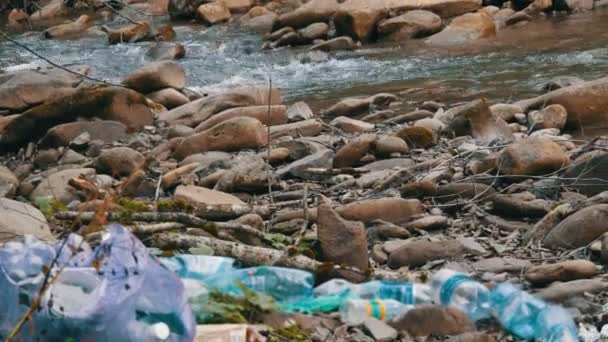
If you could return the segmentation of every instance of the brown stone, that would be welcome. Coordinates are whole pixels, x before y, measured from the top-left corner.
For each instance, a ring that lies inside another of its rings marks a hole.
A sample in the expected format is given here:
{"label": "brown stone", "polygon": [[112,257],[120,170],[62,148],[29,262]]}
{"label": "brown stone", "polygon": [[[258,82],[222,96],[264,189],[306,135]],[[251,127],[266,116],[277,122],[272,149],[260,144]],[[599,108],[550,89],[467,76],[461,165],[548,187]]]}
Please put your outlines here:
{"label": "brown stone", "polygon": [[440,259],[447,259],[457,257],[462,255],[467,251],[461,242],[455,240],[437,241],[417,240],[419,241],[410,242],[400,247],[389,255],[388,266],[391,268],[396,269],[405,266],[417,267],[425,264],[428,262]]}
{"label": "brown stone", "polygon": [[375,153],[381,156],[388,156],[394,153],[404,154],[409,152],[409,148],[406,142],[402,139],[397,137],[391,136],[381,136],[376,140],[375,145]]}
{"label": "brown stone", "polygon": [[475,325],[468,318],[465,313],[455,308],[449,307],[444,307],[436,305],[422,305],[409,311],[402,317],[392,323],[393,327],[401,331],[406,331],[412,336],[427,336],[431,335],[435,336],[458,335],[467,332],[475,331]]}
{"label": "brown stone", "polygon": [[500,153],[497,162],[497,167],[500,173],[504,175],[546,175],[558,170],[570,163],[569,159],[560,145],[546,138],[538,137],[532,137],[518,141],[503,149]]}
{"label": "brown stone", "polygon": [[336,127],[346,132],[351,133],[361,133],[371,131],[374,129],[374,125],[366,122],[342,116],[333,119],[330,123],[331,125]]}
{"label": "brown stone", "polygon": [[226,193],[192,185],[181,185],[176,188],[174,196],[175,199],[183,200],[195,206],[218,205],[246,205],[243,201],[232,195]]}
{"label": "brown stone", "polygon": [[167,88],[183,89],[186,83],[184,68],[178,63],[170,61],[161,61],[150,63],[128,75],[123,82],[124,85],[142,93],[148,93]]}
{"label": "brown stone", "polygon": [[141,169],[145,164],[145,159],[142,154],[128,147],[116,147],[111,149],[103,150],[101,153],[95,160],[95,167],[98,172],[108,174],[114,176],[129,176],[134,172]]}
{"label": "brown stone", "polygon": [[130,24],[115,30],[107,30],[108,40],[110,44],[128,43],[132,43],[151,39],[152,34],[150,24],[144,21]]}
{"label": "brown stone", "polygon": [[115,121],[106,121],[98,120],[96,121],[80,121],[58,125],[50,129],[40,141],[39,146],[44,148],[53,147],[67,146],[77,137],[85,133],[89,135],[90,140],[99,140],[105,143],[112,143],[124,139],[128,136],[127,131],[127,127],[122,123]]}
{"label": "brown stone", "polygon": [[397,99],[395,95],[385,93],[381,93],[363,99],[357,98],[351,98],[343,100],[322,112],[323,115],[334,117],[341,116],[351,117],[363,114],[368,113],[371,105],[378,106],[388,106],[389,104]]}
{"label": "brown stone", "polygon": [[227,7],[231,14],[232,13],[245,13],[249,11],[251,9],[252,5],[252,0],[221,0],[222,3]]}
{"label": "brown stone", "polygon": [[231,16],[230,10],[228,8],[222,1],[216,1],[218,2],[205,3],[198,7],[197,12],[198,17],[206,24],[213,25],[229,20]]}
{"label": "brown stone", "polygon": [[73,37],[81,34],[85,32],[91,27],[94,23],[93,19],[87,15],[81,15],[77,20],[51,27],[45,30],[43,34],[45,38],[62,38]]}
{"label": "brown stone", "polygon": [[[582,156],[575,160],[574,164],[564,171],[563,175],[564,180],[561,181],[562,185],[570,189],[575,190],[587,196],[592,196],[604,191],[608,190],[607,178],[608,174],[608,153],[596,150],[588,154]],[[584,182],[578,181],[584,179]]]}
{"label": "brown stone", "polygon": [[373,145],[376,140],[376,134],[363,134],[356,138],[355,138],[336,152],[333,163],[335,168],[340,168],[353,166],[358,163],[361,159],[373,149]]}
{"label": "brown stone", "polygon": [[79,199],[75,189],[71,187],[68,183],[72,178],[81,176],[92,177],[95,175],[95,169],[85,168],[83,169],[68,169],[52,173],[45,178],[34,190],[29,196],[31,200],[35,200],[38,197],[50,197],[67,205],[71,202]]}
{"label": "brown stone", "polygon": [[0,139],[0,148],[13,149],[33,140],[40,139],[52,126],[73,121],[80,117],[87,118],[97,118],[122,122],[131,131],[138,130],[153,123],[154,114],[150,109],[144,96],[132,90],[119,87],[91,87],[89,88],[80,88],[72,94],[48,101],[25,112],[6,126],[5,133]]}
{"label": "brown stone", "polygon": [[435,196],[437,192],[437,186],[434,182],[426,180],[421,180],[423,181],[419,181],[405,184],[401,187],[400,191],[403,198],[422,198]]}
{"label": "brown stone", "polygon": [[437,144],[437,137],[432,130],[424,127],[417,127],[405,127],[399,130],[396,134],[396,136],[404,140],[410,147],[415,148],[428,148],[433,146]]}
{"label": "brown stone", "polygon": [[495,37],[496,33],[496,28],[493,18],[487,14],[482,12],[476,13],[468,13],[454,19],[452,21],[444,30],[430,37],[426,41],[427,43],[434,46],[453,46],[481,39]]}
{"label": "brown stone", "polygon": [[310,137],[319,135],[323,127],[323,123],[318,120],[314,119],[309,119],[311,120],[306,120],[292,123],[274,126],[270,127],[270,131],[272,139],[275,139],[286,136],[290,136],[294,138],[305,137]]}
{"label": "brown stone", "polygon": [[168,109],[172,109],[180,106],[190,102],[187,96],[186,96],[177,90],[172,88],[164,88],[166,89],[159,90],[152,93],[147,94],[146,97],[153,101],[162,105]]}
{"label": "brown stone", "polygon": [[546,288],[538,292],[536,295],[542,299],[557,303],[563,303],[565,300],[585,294],[593,294],[603,292],[608,290],[608,283],[603,279],[580,279],[566,282],[557,282]]}
{"label": "brown stone", "polygon": [[286,124],[288,120],[286,107],[282,105],[275,105],[271,106],[251,106],[228,109],[212,116],[197,126],[195,130],[197,133],[210,128],[221,122],[237,117],[250,117],[258,120],[264,124],[264,125],[271,126]]}
{"label": "brown stone", "polygon": [[558,104],[554,104],[546,107],[539,111],[533,111],[528,114],[528,124],[531,129],[535,130],[555,128],[560,130],[564,128],[566,124],[568,116],[566,109],[562,106]]}
{"label": "brown stone", "polygon": [[494,210],[498,213],[505,216],[516,218],[540,218],[546,215],[552,208],[552,203],[542,199],[536,199],[533,195],[529,196],[521,196],[521,194],[496,194],[492,199],[494,206]]}
{"label": "brown stone", "polygon": [[384,20],[378,23],[378,32],[383,35],[388,36],[389,39],[397,41],[405,40],[413,38],[419,38],[439,32],[442,26],[442,18],[433,12],[422,10],[412,10],[414,11],[409,11],[399,16]]}
{"label": "brown stone", "polygon": [[554,227],[546,236],[543,241],[544,245],[550,248],[563,248],[572,249],[585,246],[594,241],[608,231],[608,227],[606,223],[608,219],[608,204],[599,204],[584,208],[573,214],[567,217]]}
{"label": "brown stone", "polygon": [[268,142],[266,128],[259,120],[248,117],[237,117],[222,122],[206,130],[186,138],[177,146],[174,152],[174,156],[180,160],[192,154],[210,151],[223,151],[230,152],[245,149],[251,149],[260,148],[266,146]]}
{"label": "brown stone", "polygon": [[437,188],[436,200],[443,202],[448,202],[454,200],[465,200],[476,199],[482,201],[491,199],[496,194],[496,190],[492,186],[480,183],[449,183],[451,184],[443,185]]}
{"label": "brown stone", "polygon": [[315,51],[321,51],[328,52],[332,51],[349,50],[355,50],[359,48],[360,44],[354,42],[351,37],[343,36],[344,37],[339,37],[322,42],[316,44],[309,49]]}
{"label": "brown stone", "polygon": [[284,14],[280,16],[278,22],[283,27],[303,28],[311,24],[318,22],[329,22],[339,6],[337,0],[312,0],[304,4],[295,10]]}
{"label": "brown stone", "polygon": [[421,202],[416,199],[388,198],[373,199],[363,200],[344,205],[335,209],[339,214],[346,219],[350,220],[361,221],[365,223],[378,219],[398,224],[409,221],[412,216],[423,213],[423,208]]}
{"label": "brown stone", "polygon": [[599,271],[598,267],[592,262],[587,260],[568,260],[552,264],[546,264],[534,266],[527,269],[525,273],[525,279],[535,285],[542,285],[554,282],[555,281],[568,281],[592,277],[598,273]]}
{"label": "brown stone", "polygon": [[326,38],[329,31],[330,31],[330,26],[326,23],[322,22],[320,23],[315,23],[308,26],[298,31],[298,34],[301,40],[306,43],[314,41],[316,39],[322,39]]}
{"label": "brown stone", "polygon": [[464,113],[470,124],[473,138],[474,138],[482,144],[488,144],[492,142],[497,141],[504,143],[513,141],[514,137],[506,122],[500,118],[495,117],[492,113],[485,99],[481,99],[473,102],[467,106],[469,107]]}
{"label": "brown stone", "polygon": [[366,234],[365,227],[361,222],[355,222],[346,220],[330,207],[330,203],[323,199],[317,210],[317,232],[323,257],[327,261],[333,262],[342,265],[353,266],[365,272],[369,269],[369,265]]}
{"label": "brown stone", "polygon": [[185,57],[186,53],[185,47],[179,43],[175,43],[159,42],[148,50],[145,55],[153,60],[157,61],[166,60],[174,60],[179,59]]}
{"label": "brown stone", "polygon": [[20,183],[19,179],[15,175],[11,170],[4,166],[0,164],[0,197],[12,197],[15,195],[16,191],[19,187]]}

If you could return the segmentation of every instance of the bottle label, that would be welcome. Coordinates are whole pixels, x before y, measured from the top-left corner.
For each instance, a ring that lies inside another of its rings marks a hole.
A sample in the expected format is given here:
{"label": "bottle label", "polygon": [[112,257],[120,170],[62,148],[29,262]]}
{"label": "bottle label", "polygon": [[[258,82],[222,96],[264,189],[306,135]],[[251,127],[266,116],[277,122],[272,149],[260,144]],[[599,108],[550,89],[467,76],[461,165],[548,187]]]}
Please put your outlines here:
{"label": "bottle label", "polygon": [[440,301],[442,305],[448,305],[455,289],[464,282],[473,281],[473,279],[463,274],[459,274],[453,276],[446,281],[441,288],[440,293]]}
{"label": "bottle label", "polygon": [[366,306],[367,312],[367,316],[370,317],[375,318],[379,320],[384,320],[386,316],[386,308],[383,302],[379,300],[375,299],[377,300],[372,300],[368,301]]}
{"label": "bottle label", "polygon": [[406,285],[401,284],[397,285],[384,285],[381,289],[379,293],[378,297],[382,299],[393,299],[405,304],[414,304],[414,288],[410,285]]}

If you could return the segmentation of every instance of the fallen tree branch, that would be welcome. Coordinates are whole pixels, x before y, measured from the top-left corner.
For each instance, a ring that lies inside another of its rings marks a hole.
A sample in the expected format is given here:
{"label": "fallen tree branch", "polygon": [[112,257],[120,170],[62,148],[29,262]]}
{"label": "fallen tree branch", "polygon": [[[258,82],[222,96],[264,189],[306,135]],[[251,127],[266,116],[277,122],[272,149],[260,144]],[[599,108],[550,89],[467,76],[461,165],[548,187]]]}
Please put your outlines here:
{"label": "fallen tree branch", "polygon": [[[200,228],[216,236],[219,230],[229,230],[242,233],[264,239],[264,233],[251,227],[251,226],[233,222],[214,222],[205,220],[190,214],[177,212],[142,212],[140,213],[133,213],[126,215],[119,213],[108,213],[107,216],[108,221],[119,221],[127,219],[131,221],[163,223],[174,224],[176,223],[190,227]],[[91,222],[95,217],[95,213],[91,212],[85,212],[81,213],[75,212],[59,212],[54,217],[59,220],[73,220],[78,219],[85,224]],[[166,226],[159,226],[142,230],[141,233],[148,231],[152,233],[156,230],[167,230]],[[137,229],[133,232],[137,233]]]}
{"label": "fallen tree branch", "polygon": [[[204,246],[212,248],[215,255],[220,256],[232,257],[248,265],[263,265],[287,267],[300,269],[314,273],[331,265],[313,259],[303,255],[290,255],[284,251],[268,248],[251,246],[239,243],[225,241],[213,238],[174,233],[167,233],[156,234],[150,238],[149,242],[155,247],[162,249],[186,249]],[[369,274],[370,278],[407,281],[426,281],[428,275],[424,272],[404,272],[376,269]],[[337,270],[346,268],[338,265],[333,265]],[[355,271],[365,274],[364,272],[355,269]]]}

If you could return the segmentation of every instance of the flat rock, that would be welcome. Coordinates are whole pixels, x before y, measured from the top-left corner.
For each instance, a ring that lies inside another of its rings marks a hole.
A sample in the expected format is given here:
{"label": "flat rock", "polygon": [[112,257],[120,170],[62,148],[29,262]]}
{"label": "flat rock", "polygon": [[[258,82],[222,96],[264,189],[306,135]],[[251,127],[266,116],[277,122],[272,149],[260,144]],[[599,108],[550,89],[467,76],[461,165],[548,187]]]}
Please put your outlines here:
{"label": "flat rock", "polygon": [[386,323],[382,321],[374,319],[366,319],[363,324],[363,328],[375,341],[380,342],[388,342],[393,341],[397,338],[398,334],[397,330],[393,328]]}
{"label": "flat rock", "polygon": [[172,88],[166,88],[147,94],[146,97],[153,101],[162,105],[166,108],[170,109],[181,106],[189,102],[190,102],[189,98],[185,95],[177,90]]}
{"label": "flat rock", "polygon": [[40,141],[39,146],[44,148],[66,146],[70,144],[77,137],[84,133],[88,134],[90,140],[99,140],[105,143],[111,143],[128,138],[127,127],[122,123],[115,121],[99,120],[101,121],[80,121],[58,125],[50,129]]}
{"label": "flat rock", "polygon": [[347,204],[337,208],[336,211],[344,218],[350,220],[361,221],[365,223],[378,219],[397,224],[409,221],[412,216],[423,213],[423,208],[421,202],[416,199],[412,199],[392,198],[388,197],[384,198],[363,200]]}
{"label": "flat rock", "polygon": [[285,178],[289,176],[299,178],[310,180],[315,180],[318,176],[307,172],[307,169],[312,168],[332,168],[333,164],[334,152],[328,149],[324,149],[291,163],[276,170],[275,173],[278,178]]}
{"label": "flat rock", "polygon": [[179,185],[175,191],[174,198],[186,201],[196,206],[217,205],[247,205],[243,201],[232,195],[226,193],[192,185]]}
{"label": "flat rock", "polygon": [[254,106],[240,107],[228,109],[212,116],[201,123],[195,128],[196,132],[201,132],[214,126],[221,122],[237,117],[250,117],[258,120],[263,124],[267,126],[283,125],[287,123],[288,119],[286,106],[280,105],[272,105],[270,106]]}
{"label": "flat rock", "polygon": [[409,152],[409,148],[406,142],[402,139],[397,137],[391,136],[381,136],[376,140],[375,145],[375,154],[382,156],[389,156],[394,153],[403,154]]}
{"label": "flat rock", "polygon": [[231,16],[231,13],[228,7],[221,1],[215,1],[217,2],[205,3],[198,7],[197,11],[197,15],[204,23],[209,25],[213,25],[229,20]]}
{"label": "flat rock", "polygon": [[458,241],[454,240],[436,241],[419,240],[405,244],[396,250],[389,254],[388,267],[395,269],[405,266],[418,267],[435,260],[452,258],[461,256],[466,253],[465,247]]}
{"label": "flat rock", "polygon": [[493,18],[487,14],[482,12],[476,13],[468,13],[453,19],[449,25],[442,31],[426,39],[426,43],[427,43],[433,46],[452,46],[466,43],[480,39],[495,37],[496,33],[496,27]]}
{"label": "flat rock", "polygon": [[476,262],[472,265],[473,269],[478,272],[484,272],[501,273],[506,272],[515,273],[519,273],[531,266],[531,262],[527,260],[518,259],[509,257],[492,257],[494,258],[483,259]]}
{"label": "flat rock", "polygon": [[354,119],[342,116],[333,119],[330,123],[331,125],[336,127],[348,133],[361,133],[371,131],[376,127],[372,124],[368,123],[364,121]]}
{"label": "flat rock", "polygon": [[90,168],[84,168],[82,169],[68,169],[53,173],[44,179],[34,190],[30,195],[30,199],[34,200],[39,197],[50,197],[67,205],[74,200],[78,200],[78,196],[75,189],[71,187],[68,183],[70,179],[81,176],[82,175],[86,177],[91,177],[95,175],[95,170]]}
{"label": "flat rock", "polygon": [[586,260],[568,260],[552,264],[546,264],[534,266],[527,269],[525,273],[525,279],[535,285],[542,285],[554,282],[555,281],[569,281],[579,279],[590,278],[599,273],[599,269],[593,262]]}
{"label": "flat rock", "polygon": [[296,102],[288,108],[287,112],[288,120],[291,122],[301,121],[311,119],[314,117],[314,114],[310,107],[304,102]]}
{"label": "flat rock", "polygon": [[414,38],[418,38],[430,35],[439,32],[442,26],[442,18],[433,12],[422,10],[413,10],[396,17],[380,21],[377,26],[378,32],[383,35],[388,35],[390,40],[399,41]]}
{"label": "flat rock", "polygon": [[[568,188],[579,192],[587,196],[593,196],[601,192],[608,190],[608,185],[605,180],[608,174],[608,153],[596,150],[575,160],[573,164],[563,172],[562,177],[565,179],[561,181],[562,185]],[[584,182],[576,181],[576,179],[584,179]]]}
{"label": "flat rock", "polygon": [[49,225],[44,215],[36,208],[26,203],[20,202],[5,198],[0,198],[0,216],[3,220],[0,220],[0,242],[4,242],[12,240],[19,236],[28,234],[45,241],[51,242],[56,239],[51,232]]}
{"label": "flat rock", "polygon": [[608,282],[602,279],[581,279],[565,282],[557,282],[535,294],[540,298],[548,301],[560,303],[565,300],[588,293],[592,294],[602,292],[608,290]]}
{"label": "flat rock", "polygon": [[411,159],[407,158],[392,158],[390,159],[380,160],[360,167],[365,170],[373,171],[377,171],[388,170],[398,168],[406,168],[414,166],[415,162]]}
{"label": "flat rock", "polygon": [[360,44],[355,43],[351,37],[342,36],[344,37],[339,37],[331,39],[327,41],[321,42],[311,47],[310,50],[315,51],[322,51],[327,52],[331,51],[348,50],[355,50],[359,48]]}
{"label": "flat rock", "polygon": [[294,138],[304,137],[311,136],[315,136],[319,135],[322,129],[323,125],[321,122],[315,119],[306,120],[282,125],[272,126],[270,129],[271,138],[275,139],[286,136],[290,136]]}

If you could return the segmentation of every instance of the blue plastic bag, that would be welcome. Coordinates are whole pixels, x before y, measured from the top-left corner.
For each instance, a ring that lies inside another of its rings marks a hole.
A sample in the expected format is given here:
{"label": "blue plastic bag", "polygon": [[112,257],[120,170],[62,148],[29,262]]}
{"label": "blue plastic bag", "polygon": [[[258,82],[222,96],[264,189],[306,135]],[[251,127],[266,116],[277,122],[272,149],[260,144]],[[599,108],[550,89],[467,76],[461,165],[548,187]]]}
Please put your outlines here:
{"label": "blue plastic bag", "polygon": [[19,337],[25,341],[62,341],[70,339],[77,341],[143,341],[153,337],[166,341],[193,341],[195,332],[195,323],[185,295],[183,285],[176,275],[162,266],[156,259],[149,255],[145,246],[125,228],[119,225],[109,225],[100,244],[94,251],[78,236],[72,234],[61,248],[63,241],[53,248],[28,236],[23,242],[9,242],[0,249],[0,288],[4,289],[0,296],[0,338],[4,339],[27,310],[38,294],[44,280],[41,270],[43,265],[48,267],[57,255],[57,263],[51,272],[58,275],[41,299],[40,306],[21,330]]}

